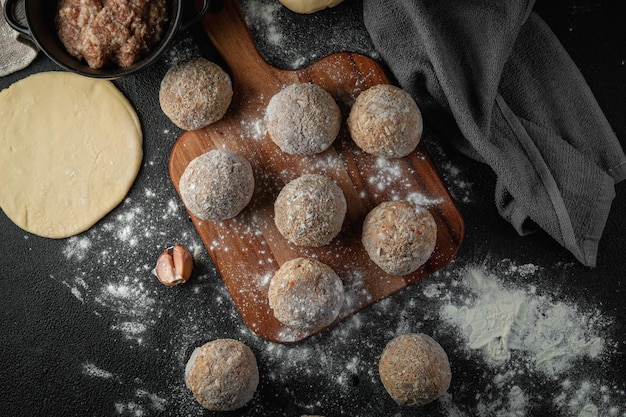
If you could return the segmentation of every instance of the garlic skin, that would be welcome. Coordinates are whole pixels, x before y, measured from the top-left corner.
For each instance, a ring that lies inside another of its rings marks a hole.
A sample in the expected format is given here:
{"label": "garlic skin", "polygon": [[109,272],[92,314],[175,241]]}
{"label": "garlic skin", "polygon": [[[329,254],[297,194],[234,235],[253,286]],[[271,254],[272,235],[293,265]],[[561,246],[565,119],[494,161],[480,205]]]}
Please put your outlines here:
{"label": "garlic skin", "polygon": [[152,272],[159,280],[162,284],[169,286],[174,286],[185,282],[190,278],[193,267],[193,259],[187,248],[181,244],[177,244],[172,247],[167,248],[159,257],[156,265]]}

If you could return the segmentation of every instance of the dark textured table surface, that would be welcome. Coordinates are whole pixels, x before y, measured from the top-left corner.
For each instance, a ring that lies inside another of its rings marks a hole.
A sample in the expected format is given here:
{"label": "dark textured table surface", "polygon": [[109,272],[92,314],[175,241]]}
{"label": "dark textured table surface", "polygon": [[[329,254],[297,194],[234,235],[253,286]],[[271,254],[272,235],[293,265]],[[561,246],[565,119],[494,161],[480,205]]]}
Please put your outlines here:
{"label": "dark textured table surface", "polygon": [[[174,190],[167,171],[170,149],[181,132],[161,112],[158,101],[159,83],[168,67],[183,59],[199,56],[221,62],[203,31],[197,28],[179,38],[157,65],[139,74],[114,82],[137,109],[144,132],[144,159],[138,178],[124,202],[87,232],[69,239],[49,240],[26,233],[0,213],[0,254],[0,416],[174,416],[215,415],[202,409],[183,384],[184,365],[193,348],[209,340],[226,337],[242,340],[257,356],[261,378],[256,395],[245,408],[225,415],[248,416],[299,416],[306,413],[333,416],[626,416],[626,365],[624,288],[626,187],[617,184],[617,194],[600,247],[597,268],[586,268],[542,232],[522,238],[497,214],[493,197],[495,179],[490,169],[451,150],[431,131],[423,140],[465,219],[466,235],[457,258],[444,269],[314,337],[294,345],[278,345],[259,338],[245,326]],[[626,45],[624,41],[625,7],[607,1],[557,0],[537,2],[536,10],[548,22],[583,73],[622,144],[626,144]],[[362,26],[359,0],[349,0],[334,9],[308,16],[290,13],[274,0],[244,0],[241,6],[262,55],[277,67],[290,68],[302,66],[334,51],[351,50],[377,57]],[[387,341],[396,335],[416,330],[435,337],[449,354],[453,375],[450,390],[439,400],[419,409],[399,407],[386,393],[378,376],[378,359]],[[177,241],[192,248],[196,266],[189,283],[171,289],[160,284],[150,273],[160,252]],[[0,89],[35,72],[57,69],[42,55],[27,69],[0,79]]]}

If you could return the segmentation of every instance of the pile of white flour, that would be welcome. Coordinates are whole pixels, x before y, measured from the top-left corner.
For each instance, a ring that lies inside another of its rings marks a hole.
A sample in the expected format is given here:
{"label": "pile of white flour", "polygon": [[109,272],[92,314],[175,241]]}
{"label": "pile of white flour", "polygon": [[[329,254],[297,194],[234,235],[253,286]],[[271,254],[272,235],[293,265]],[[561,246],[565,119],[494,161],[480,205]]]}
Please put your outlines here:
{"label": "pile of white flour", "polygon": [[514,352],[527,357],[528,366],[548,376],[555,376],[568,369],[574,360],[584,356],[595,359],[601,355],[605,344],[603,339],[594,333],[594,317],[578,311],[576,306],[537,295],[534,290],[512,289],[505,288],[494,278],[487,275],[479,269],[470,269],[463,283],[474,295],[471,303],[459,306],[452,304],[444,305],[441,313],[444,320],[457,326],[470,348],[482,350],[487,361],[496,364],[501,364],[511,359]]}
{"label": "pile of white flour", "polygon": [[[532,284],[517,287],[505,278],[526,278],[542,272],[538,266],[509,264],[498,271],[504,279],[494,275],[483,268],[469,267],[448,281],[441,281],[423,286],[423,296],[438,305],[438,317],[444,327],[442,334],[452,333],[459,349],[478,363],[484,362],[484,386],[465,387],[462,380],[457,380],[457,391],[461,393],[476,391],[476,409],[471,411],[473,415],[506,417],[536,415],[535,404],[549,405],[558,415],[576,417],[625,416],[626,410],[623,406],[626,396],[616,382],[603,380],[602,372],[594,372],[602,367],[602,361],[612,353],[613,343],[606,335],[611,320],[596,309],[583,307],[540,292]],[[471,415],[455,406],[454,389],[440,401],[449,416],[459,417]]]}

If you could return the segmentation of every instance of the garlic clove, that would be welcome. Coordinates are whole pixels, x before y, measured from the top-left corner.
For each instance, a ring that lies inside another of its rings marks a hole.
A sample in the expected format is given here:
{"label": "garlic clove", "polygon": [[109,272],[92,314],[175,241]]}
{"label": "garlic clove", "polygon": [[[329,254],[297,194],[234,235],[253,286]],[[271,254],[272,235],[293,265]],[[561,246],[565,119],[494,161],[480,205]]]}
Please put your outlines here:
{"label": "garlic clove", "polygon": [[162,283],[168,286],[173,286],[187,281],[191,275],[193,264],[193,259],[187,248],[180,244],[177,244],[172,247],[167,248],[158,258],[156,267],[154,268],[153,273],[159,280]]}
{"label": "garlic clove", "polygon": [[178,277],[182,282],[186,282],[189,278],[191,274],[193,267],[193,259],[190,253],[186,247],[180,244],[176,244],[173,248],[172,253],[175,271]]}
{"label": "garlic clove", "polygon": [[154,268],[153,273],[163,284],[168,285],[175,285],[174,282],[176,281],[174,268],[173,259],[167,248],[159,257],[157,261],[156,267]]}

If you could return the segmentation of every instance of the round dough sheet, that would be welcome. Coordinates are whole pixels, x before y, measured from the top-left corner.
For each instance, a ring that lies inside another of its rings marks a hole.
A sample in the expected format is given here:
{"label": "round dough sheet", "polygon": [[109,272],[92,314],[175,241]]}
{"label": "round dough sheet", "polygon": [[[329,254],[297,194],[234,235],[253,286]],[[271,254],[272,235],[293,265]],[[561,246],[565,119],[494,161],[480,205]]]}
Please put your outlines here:
{"label": "round dough sheet", "polygon": [[24,230],[43,237],[62,238],[75,235],[88,229],[120,203],[126,196],[138,173],[143,155],[141,126],[136,113],[124,95],[109,81],[93,79],[65,72],[45,72],[29,76],[0,92],[0,176],[2,183],[0,190],[0,207],[11,220]]}

